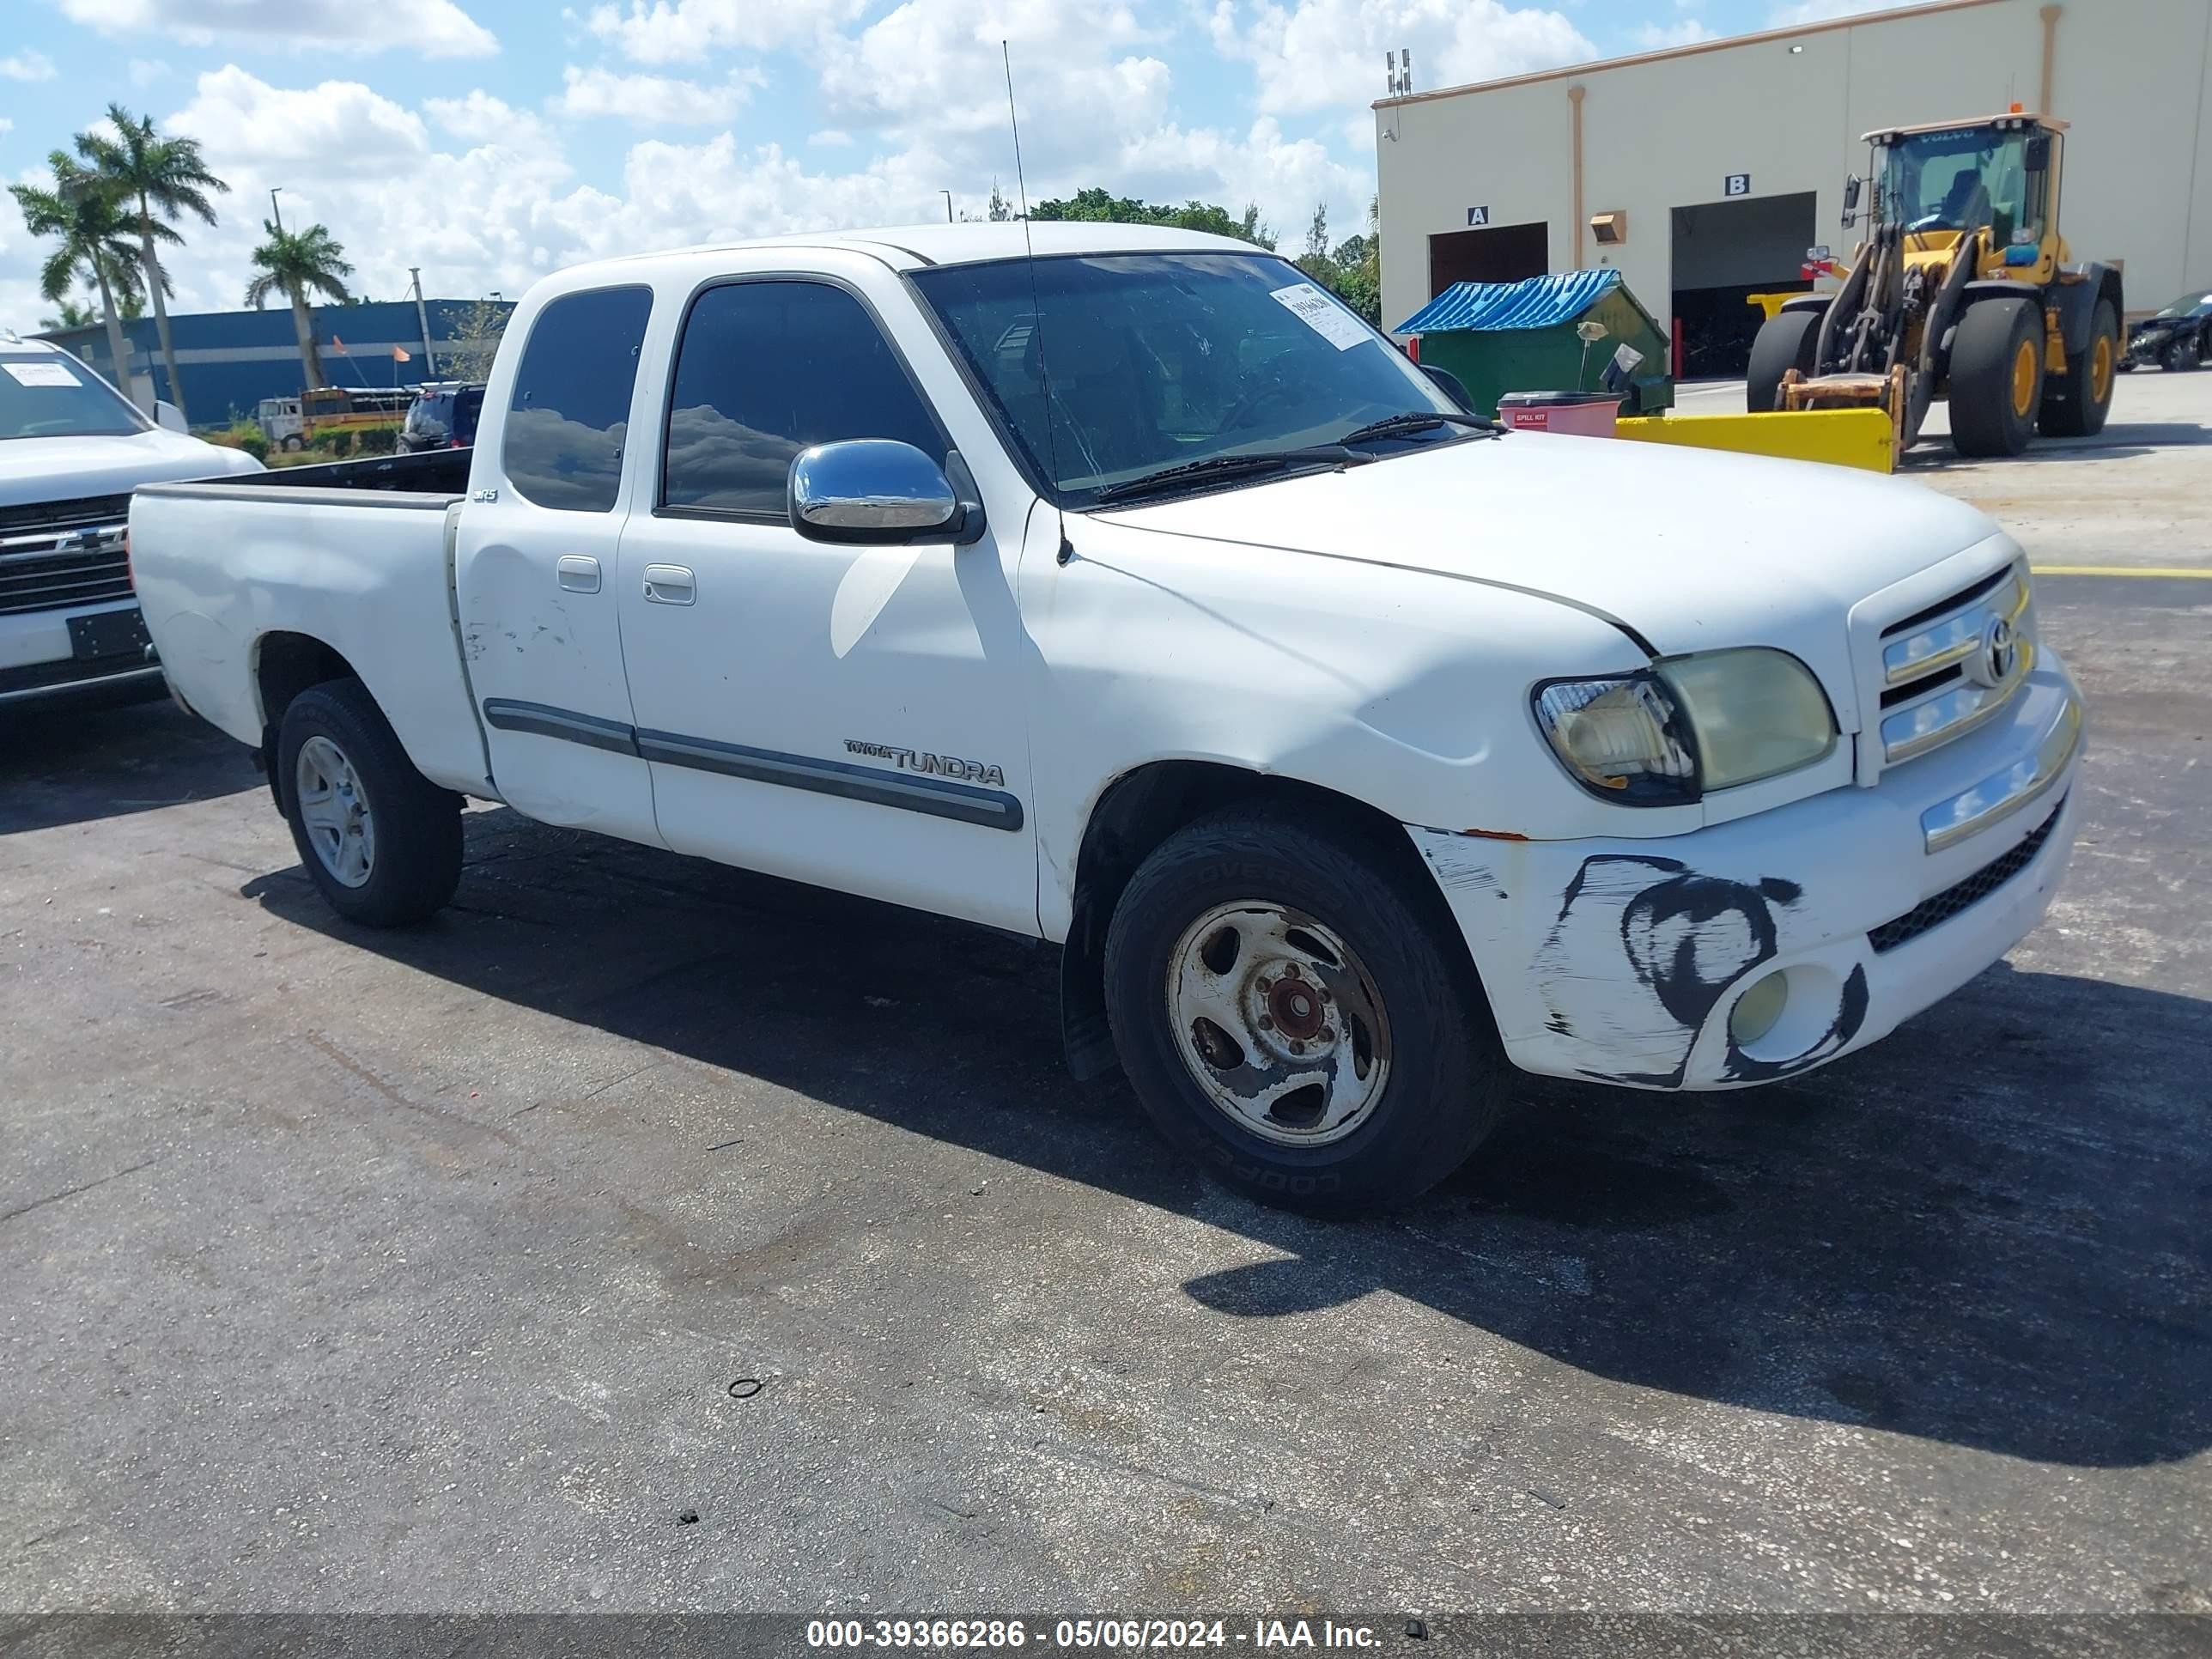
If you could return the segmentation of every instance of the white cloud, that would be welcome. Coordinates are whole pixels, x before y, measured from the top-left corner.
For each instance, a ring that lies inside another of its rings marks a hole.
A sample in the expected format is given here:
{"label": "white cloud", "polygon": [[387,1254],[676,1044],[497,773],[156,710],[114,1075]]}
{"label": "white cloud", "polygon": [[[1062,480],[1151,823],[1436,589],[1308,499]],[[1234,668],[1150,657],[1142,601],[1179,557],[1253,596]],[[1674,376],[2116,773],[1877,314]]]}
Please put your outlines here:
{"label": "white cloud", "polygon": [[497,52],[497,40],[451,0],[289,0],[274,7],[257,0],[61,0],[62,11],[73,21],[108,34],[138,39],[161,33],[189,45],[206,46],[222,36],[241,37],[255,44],[373,52],[407,46],[429,57],[478,56]]}
{"label": "white cloud", "polygon": [[4,117],[0,117],[0,134],[3,134],[12,130],[14,125],[11,119]]}
{"label": "white cloud", "polygon": [[1768,21],[1770,27],[1786,27],[1824,21],[1912,3],[1912,0],[1796,0],[1796,3],[1778,4],[1771,9]]}
{"label": "white cloud", "polygon": [[807,142],[808,145],[824,148],[848,148],[855,142],[850,133],[836,129],[824,129],[808,135]]}
{"label": "white cloud", "polygon": [[1681,46],[1717,39],[1717,33],[1698,20],[1688,19],[1668,24],[1647,23],[1640,27],[1636,33],[1637,43],[1644,50],[1658,50]]}
{"label": "white cloud", "polygon": [[171,72],[170,65],[164,60],[134,58],[130,60],[127,70],[128,76],[133,87],[142,89],[168,76]]}
{"label": "white cloud", "polygon": [[714,49],[768,51],[808,40],[860,19],[866,0],[630,0],[627,9],[615,3],[594,6],[586,21],[589,29],[635,60],[653,64],[691,63]]}
{"label": "white cloud", "polygon": [[647,74],[620,74],[596,66],[586,70],[570,64],[563,71],[564,90],[549,102],[555,114],[577,119],[605,117],[621,118],[638,125],[704,125],[729,121],[745,103],[760,79],[757,71],[738,71],[714,86]]}
{"label": "white cloud", "polygon": [[500,99],[478,88],[460,99],[425,99],[423,109],[441,130],[469,143],[557,151],[557,142],[535,114],[514,109]]}
{"label": "white cloud", "polygon": [[38,51],[27,49],[0,58],[0,78],[24,82],[41,81],[54,78],[58,71],[51,60]]}
{"label": "white cloud", "polygon": [[430,149],[423,122],[418,116],[358,82],[326,81],[311,88],[279,89],[234,64],[198,76],[195,98],[166,124],[181,133],[198,139],[210,157],[220,155],[234,167],[282,163],[305,167],[307,175],[389,174],[421,159]]}
{"label": "white cloud", "polygon": [[1274,0],[1216,0],[1208,24],[1217,52],[1252,63],[1259,84],[1258,107],[1264,112],[1288,113],[1366,104],[1382,94],[1382,54],[1403,47],[1413,51],[1416,89],[1492,79],[1596,58],[1597,50],[1561,12],[1536,7],[1514,8],[1499,0],[1299,0],[1289,9]]}

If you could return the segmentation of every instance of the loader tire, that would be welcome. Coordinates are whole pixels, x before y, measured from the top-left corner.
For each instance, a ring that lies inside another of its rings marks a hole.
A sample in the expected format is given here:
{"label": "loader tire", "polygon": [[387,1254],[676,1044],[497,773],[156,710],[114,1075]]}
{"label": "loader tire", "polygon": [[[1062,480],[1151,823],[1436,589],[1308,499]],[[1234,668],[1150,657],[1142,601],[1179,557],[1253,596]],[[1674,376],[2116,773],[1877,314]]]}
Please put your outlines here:
{"label": "loader tire", "polygon": [[1778,409],[1779,387],[1785,372],[1794,368],[1808,379],[1814,371],[1814,356],[1823,313],[1808,310],[1783,311],[1763,323],[1755,337],[1747,372],[1747,412],[1767,412]]}
{"label": "loader tire", "polygon": [[2091,436],[2103,429],[2111,407],[2115,374],[2122,354],[2118,317],[2110,301],[2100,299],[2094,308],[2090,335],[2080,354],[2068,354],[2066,376],[2046,382],[2039,427],[2043,434],[2053,436]]}
{"label": "loader tire", "polygon": [[1969,307],[1957,325],[1950,358],[1948,401],[1954,445],[1960,455],[1971,458],[2009,457],[2023,453],[2033,435],[2044,384],[2042,317],[2039,308],[2025,299],[2007,297],[1984,301]]}

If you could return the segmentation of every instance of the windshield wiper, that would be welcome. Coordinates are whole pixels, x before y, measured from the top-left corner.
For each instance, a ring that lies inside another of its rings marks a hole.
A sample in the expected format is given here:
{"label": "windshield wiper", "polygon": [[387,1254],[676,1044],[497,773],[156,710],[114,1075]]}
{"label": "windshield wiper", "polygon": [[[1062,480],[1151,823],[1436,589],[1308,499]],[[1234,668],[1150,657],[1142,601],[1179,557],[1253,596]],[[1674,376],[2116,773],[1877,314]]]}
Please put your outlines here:
{"label": "windshield wiper", "polygon": [[1362,441],[1430,430],[1448,423],[1495,435],[1504,429],[1498,422],[1476,416],[1437,410],[1424,410],[1396,414],[1372,422],[1343,435],[1337,442],[1347,445]]}
{"label": "windshield wiper", "polygon": [[1222,454],[1172,465],[1105,487],[1093,499],[1100,506],[1172,489],[1182,483],[1222,479],[1313,464],[1358,465],[1374,458],[1352,453],[1340,443],[1272,451]]}

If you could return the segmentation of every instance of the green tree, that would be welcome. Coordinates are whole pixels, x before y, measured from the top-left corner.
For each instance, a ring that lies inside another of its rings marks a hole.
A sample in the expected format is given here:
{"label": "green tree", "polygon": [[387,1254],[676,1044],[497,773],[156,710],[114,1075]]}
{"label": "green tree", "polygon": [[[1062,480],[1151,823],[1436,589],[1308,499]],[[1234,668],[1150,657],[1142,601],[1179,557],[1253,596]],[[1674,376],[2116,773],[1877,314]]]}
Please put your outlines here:
{"label": "green tree", "polygon": [[40,294],[47,301],[60,302],[79,279],[88,278],[99,294],[116,381],[127,397],[130,392],[129,349],[122,331],[118,296],[136,301],[143,298],[137,253],[128,240],[130,227],[125,206],[106,180],[80,167],[65,151],[55,150],[48,155],[54,182],[51,188],[21,183],[9,187],[33,235],[60,237],[62,244],[40,264]]}
{"label": "green tree", "polygon": [[1031,209],[1030,218],[1042,222],[1117,222],[1166,226],[1238,239],[1272,250],[1276,243],[1271,230],[1261,218],[1257,204],[1249,205],[1240,219],[1219,206],[1192,200],[1179,207],[1150,204],[1136,198],[1114,197],[1101,186],[1082,190],[1071,198],[1041,201]]}
{"label": "green tree", "polygon": [[987,214],[988,221],[994,222],[1010,222],[1014,216],[1012,208],[1001,193],[998,182],[994,178],[992,185]]}
{"label": "green tree", "polygon": [[205,167],[197,140],[158,137],[149,117],[135,118],[120,103],[110,103],[107,114],[117,132],[113,137],[95,130],[76,136],[76,151],[134,211],[145,289],[152,301],[158,338],[167,371],[171,398],[182,412],[185,405],[164,300],[168,283],[156,252],[156,242],[179,243],[182,239],[171,227],[173,222],[188,212],[210,226],[216,221],[208,192],[226,193],[230,187]]}
{"label": "green tree", "polygon": [[439,355],[440,369],[457,380],[477,382],[487,380],[513,307],[507,303],[486,298],[473,302],[461,315],[458,325],[458,339],[441,348]]}
{"label": "green tree", "polygon": [[296,232],[287,232],[268,220],[264,222],[268,240],[252,252],[252,261],[259,270],[245,289],[245,303],[261,309],[273,295],[282,292],[290,301],[303,368],[305,386],[311,390],[325,386],[308,295],[318,291],[343,304],[350,298],[343,279],[354,274],[354,268],[344,259],[343,246],[335,242],[319,222]]}
{"label": "green tree", "polygon": [[82,328],[98,320],[96,307],[91,301],[64,297],[59,301],[58,315],[42,318],[40,325],[42,330],[54,331]]}

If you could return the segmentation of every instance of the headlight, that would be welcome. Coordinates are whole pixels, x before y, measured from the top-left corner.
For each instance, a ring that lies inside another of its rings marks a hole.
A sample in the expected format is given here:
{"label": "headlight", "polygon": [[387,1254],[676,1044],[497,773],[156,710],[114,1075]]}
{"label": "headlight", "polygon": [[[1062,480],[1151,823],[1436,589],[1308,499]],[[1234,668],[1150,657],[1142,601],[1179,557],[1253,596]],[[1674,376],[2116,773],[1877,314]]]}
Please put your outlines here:
{"label": "headlight", "polygon": [[1778,650],[1749,648],[1698,654],[1662,661],[1652,670],[1599,679],[1551,683],[1538,688],[1534,701],[1538,723],[1569,772],[1606,799],[1637,806],[1686,804],[1707,793],[1767,779],[1816,763],[1832,751],[1838,732],[1826,696],[1812,673],[1796,659]]}

